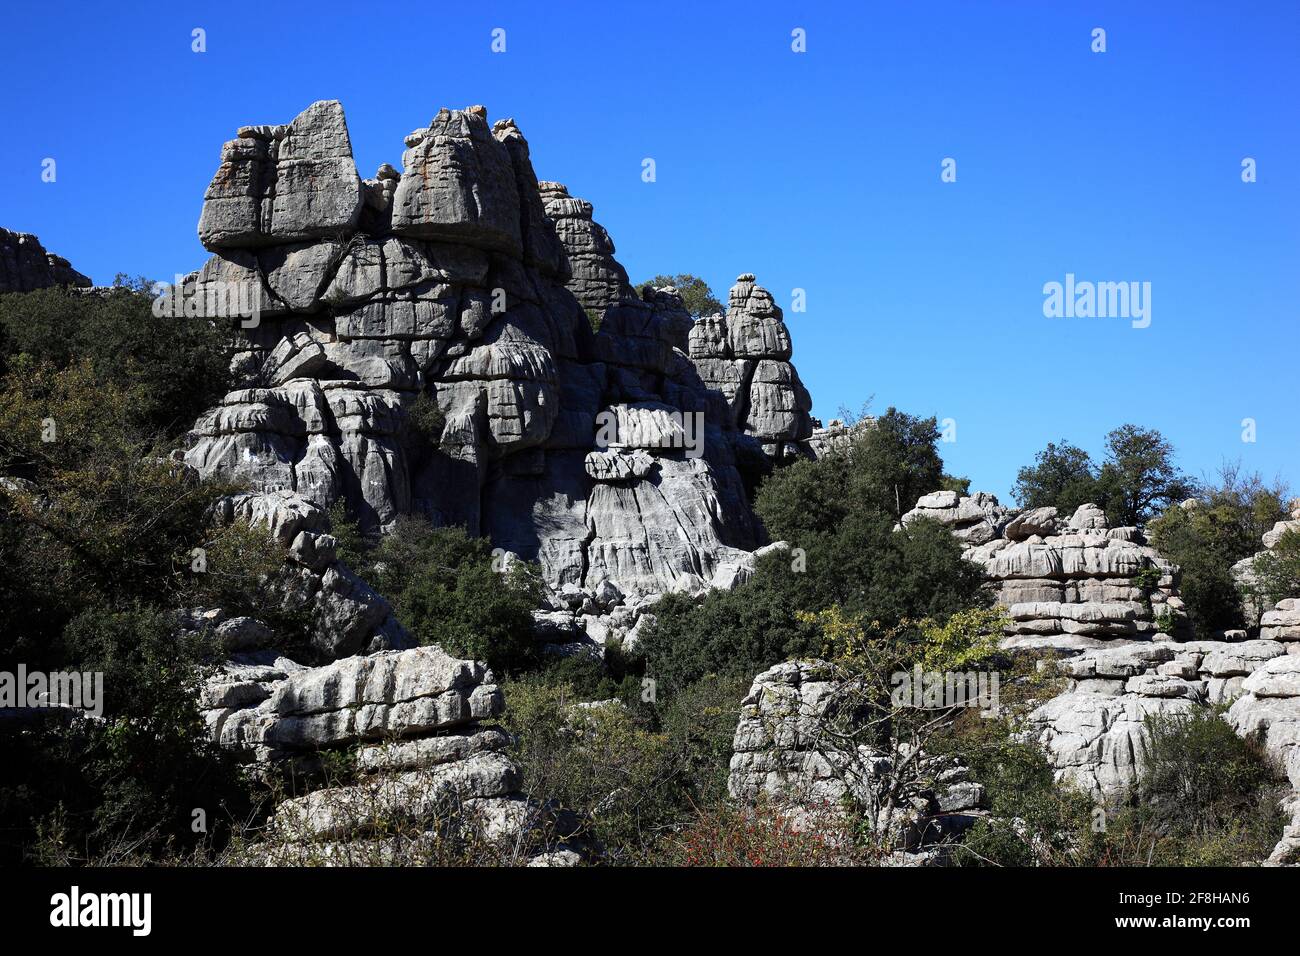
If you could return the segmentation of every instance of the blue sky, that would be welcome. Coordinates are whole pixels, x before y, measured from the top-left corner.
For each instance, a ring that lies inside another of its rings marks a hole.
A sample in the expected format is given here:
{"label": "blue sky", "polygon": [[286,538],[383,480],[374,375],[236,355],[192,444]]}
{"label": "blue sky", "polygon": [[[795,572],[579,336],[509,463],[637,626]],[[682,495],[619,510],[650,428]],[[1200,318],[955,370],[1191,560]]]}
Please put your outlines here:
{"label": "blue sky", "polygon": [[[956,421],[956,441],[941,447],[950,470],[1007,499],[1017,469],[1048,441],[1067,438],[1098,454],[1106,431],[1126,421],[1161,429],[1177,446],[1184,469],[1199,476],[1229,459],[1300,484],[1300,422],[1296,366],[1300,262],[1300,2],[1084,2],[624,3],[316,3],[297,11],[281,3],[35,4],[7,9],[0,56],[7,68],[0,153],[0,226],[30,232],[101,284],[120,271],[163,279],[198,267],[207,256],[194,235],[203,191],[218,163],[221,144],[242,124],[286,122],[317,98],[343,101],[361,174],[400,160],[402,137],[446,106],[487,105],[490,118],[513,116],[530,141],[537,173],[592,201],[633,280],[686,270],[704,276],[722,296],[737,274],[752,270],[786,307],[799,369],[823,419],[866,401]],[[1070,273],[1082,280],[1151,282],[1151,326],[1135,330],[1125,318],[1044,318],[1042,285]],[[1258,182],[1241,182],[1242,158],[1257,160]],[[807,312],[789,312],[793,288],[806,289]],[[207,52],[191,52],[192,28],[207,30]],[[491,30],[506,29],[506,53],[491,53]],[[956,159],[957,182],[940,182],[940,163]],[[57,160],[57,182],[40,181],[45,157]],[[1106,29],[1106,53],[1091,52],[1093,28]],[[657,182],[641,181],[643,158],[656,159]],[[806,30],[807,53],[791,51],[793,29]],[[1256,442],[1241,441],[1243,418],[1256,420]]]}

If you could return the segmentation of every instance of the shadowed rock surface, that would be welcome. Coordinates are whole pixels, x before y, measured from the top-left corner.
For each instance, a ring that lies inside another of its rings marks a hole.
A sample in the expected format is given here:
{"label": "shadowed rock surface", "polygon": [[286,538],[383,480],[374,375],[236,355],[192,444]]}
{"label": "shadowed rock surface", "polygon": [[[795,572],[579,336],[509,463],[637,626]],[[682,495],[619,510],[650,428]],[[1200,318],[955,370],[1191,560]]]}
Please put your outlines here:
{"label": "shadowed rock surface", "polygon": [[[592,217],[592,206],[555,182],[537,182],[525,138],[511,119],[490,125],[483,107],[439,111],[428,126],[406,136],[401,172],[385,163],[371,180],[357,176],[341,105],[320,101],[283,126],[248,126],[222,149],[222,162],[205,197],[198,234],[215,256],[185,283],[185,295],[203,295],[242,284],[257,291],[261,313],[241,329],[233,366],[244,384],[195,423],[183,457],[204,477],[234,477],[260,492],[291,491],[324,508],[342,498],[366,528],[387,528],[402,514],[422,514],[438,525],[457,525],[541,566],[548,584],[593,589],[608,579],[628,596],[701,589],[758,543],[747,491],[775,457],[809,453],[811,400],[793,368],[789,333],[770,294],[745,273],[731,291],[728,314],[692,321],[675,289],[632,290],[608,234]],[[411,411],[436,405],[437,434],[415,426]]]}
{"label": "shadowed rock surface", "polygon": [[56,286],[90,287],[92,283],[90,279],[73,269],[67,259],[46,251],[36,236],[0,228],[0,293],[25,292]]}

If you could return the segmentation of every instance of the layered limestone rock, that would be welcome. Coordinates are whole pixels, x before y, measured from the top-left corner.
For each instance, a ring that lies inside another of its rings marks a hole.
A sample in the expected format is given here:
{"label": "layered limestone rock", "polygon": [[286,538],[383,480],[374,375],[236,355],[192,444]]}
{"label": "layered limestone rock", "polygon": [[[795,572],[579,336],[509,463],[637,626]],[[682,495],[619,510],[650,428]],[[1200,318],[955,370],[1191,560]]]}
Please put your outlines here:
{"label": "layered limestone rock", "polygon": [[635,297],[626,272],[614,257],[615,245],[608,232],[593,219],[593,206],[588,200],[572,197],[562,183],[545,181],[537,184],[546,214],[558,239],[565,249],[572,274],[567,286],[585,309],[590,310],[597,322],[607,309]]}
{"label": "layered limestone rock", "polygon": [[1149,547],[1136,527],[1109,528],[1103,511],[1093,504],[1081,505],[1069,519],[1059,515],[1054,507],[1017,511],[1003,508],[992,494],[959,495],[945,490],[924,496],[901,520],[904,526],[926,517],[949,527],[954,535],[968,544],[964,557],[985,569],[998,602],[1011,618],[1004,647],[1048,648],[1069,652],[1103,646],[1109,641],[1157,636],[1162,625],[1174,627],[1182,615],[1182,601],[1177,595],[1178,568]]}
{"label": "layered limestone rock", "polygon": [[706,386],[726,396],[728,409],[737,430],[760,444],[767,455],[774,460],[809,454],[806,443],[812,437],[811,400],[791,362],[792,347],[789,332],[783,321],[782,312],[766,289],[756,284],[754,274],[741,274],[730,291],[727,314],[698,318],[689,332],[689,354]]}
{"label": "layered limestone rock", "polygon": [[[852,700],[856,687],[825,661],[793,661],[774,666],[757,676],[742,704],[734,741],[727,788],[732,798],[747,806],[762,802],[785,810],[797,825],[816,828],[851,805],[874,816],[877,836],[896,853],[890,862],[909,866],[940,860],[929,848],[966,830],[983,815],[984,787],[970,779],[967,768],[950,758],[910,757],[905,742],[887,750],[863,744],[834,719]],[[898,788],[892,801],[881,800],[885,790]],[[893,778],[902,771],[910,777],[901,783]],[[895,765],[911,763],[905,771]]]}
{"label": "layered limestone rock", "polygon": [[[503,712],[503,698],[491,672],[478,662],[455,659],[435,646],[352,657],[310,669],[267,651],[238,654],[205,682],[200,699],[212,739],[263,771],[308,784],[308,791],[279,803],[270,821],[268,840],[252,849],[251,861],[267,863],[390,863],[418,855],[420,841],[435,841],[452,827],[471,828],[477,838],[514,847],[535,834],[544,852],[555,852],[556,822],[548,812],[520,795],[520,771],[506,752],[512,738],[491,722]],[[351,753],[354,779],[330,786],[311,785],[321,777],[322,755]]]}
{"label": "layered limestone rock", "polygon": [[46,251],[36,236],[0,228],[0,294],[12,292],[27,292],[54,286],[89,287],[93,284],[90,279],[73,269],[67,259]]}
{"label": "layered limestone rock", "polygon": [[1299,645],[1270,640],[1243,641],[1135,642],[1084,652],[1057,665],[1068,680],[1066,692],[1037,707],[1027,716],[1026,735],[1042,744],[1060,780],[1081,789],[1100,802],[1114,802],[1138,783],[1147,759],[1146,718],[1186,716],[1231,703],[1225,717],[1239,735],[1259,740],[1273,765],[1297,792],[1283,802],[1285,811],[1294,818],[1268,861],[1275,864],[1300,862],[1300,654],[1293,652]]}
{"label": "layered limestone rock", "polygon": [[439,111],[428,127],[408,134],[400,171],[385,163],[371,180],[357,176],[341,106],[322,101],[284,126],[245,126],[227,146],[202,208],[199,235],[214,256],[182,289],[210,303],[232,288],[252,289],[257,315],[241,316],[233,365],[243,384],[195,423],[183,454],[201,476],[239,480],[258,492],[292,492],[324,508],[341,499],[367,529],[388,529],[401,514],[424,515],[437,525],[459,525],[540,566],[553,589],[573,585],[590,593],[606,579],[630,596],[702,589],[759,542],[745,488],[777,457],[810,436],[809,398],[790,363],[789,335],[770,296],[745,275],[732,292],[729,315],[702,321],[722,337],[695,347],[696,329],[674,289],[631,290],[607,233],[591,217],[591,206],[555,183],[537,183],[525,138],[510,119],[489,126],[483,107]]}

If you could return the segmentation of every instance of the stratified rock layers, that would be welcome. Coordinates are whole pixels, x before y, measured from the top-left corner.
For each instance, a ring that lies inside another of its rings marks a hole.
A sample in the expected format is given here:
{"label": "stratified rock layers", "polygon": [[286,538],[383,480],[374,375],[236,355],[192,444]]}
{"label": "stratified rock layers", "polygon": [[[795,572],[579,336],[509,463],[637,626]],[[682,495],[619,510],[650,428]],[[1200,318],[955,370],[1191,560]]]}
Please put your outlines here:
{"label": "stratified rock layers", "polygon": [[366,527],[387,528],[402,514],[424,515],[439,525],[460,525],[525,558],[540,560],[549,584],[593,587],[609,579],[628,595],[699,589],[757,541],[739,462],[791,454],[811,435],[810,400],[790,362],[790,336],[770,295],[745,274],[731,291],[729,313],[693,322],[674,289],[632,291],[607,232],[593,220],[591,204],[534,175],[527,142],[511,119],[489,126],[483,107],[440,111],[427,128],[408,134],[401,173],[385,163],[371,180],[357,176],[341,105],[319,101],[285,126],[246,126],[223,148],[221,165],[206,195],[198,233],[215,255],[185,286],[191,296],[238,283],[253,288],[262,306],[256,320],[245,320],[233,364],[245,384],[196,422],[184,458],[204,477],[234,477],[258,491],[292,491],[324,507],[342,498]]}
{"label": "stratified rock layers", "polygon": [[90,279],[73,269],[68,260],[46,251],[36,236],[0,228],[0,293],[25,292],[56,286],[90,287],[92,283]]}

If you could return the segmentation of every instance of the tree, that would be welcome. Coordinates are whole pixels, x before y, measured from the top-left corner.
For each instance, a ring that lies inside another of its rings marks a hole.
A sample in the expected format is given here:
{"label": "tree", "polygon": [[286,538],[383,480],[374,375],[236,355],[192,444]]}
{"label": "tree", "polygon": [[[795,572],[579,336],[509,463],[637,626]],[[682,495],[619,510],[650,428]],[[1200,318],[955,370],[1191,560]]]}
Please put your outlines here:
{"label": "tree", "polygon": [[861,440],[852,445],[853,469],[852,504],[857,507],[864,503],[897,519],[913,508],[920,497],[943,487],[943,464],[936,448],[940,435],[936,417],[922,418],[906,414],[891,407],[875,421],[875,425],[864,430]]}
{"label": "tree", "polygon": [[1013,495],[1024,508],[1054,506],[1067,515],[1081,504],[1091,502],[1103,507],[1111,526],[1142,526],[1168,506],[1194,494],[1194,484],[1174,466],[1174,448],[1158,431],[1126,423],[1109,433],[1106,440],[1107,455],[1099,469],[1086,452],[1067,442],[1051,443],[1035,456],[1035,464],[1019,469]]}
{"label": "tree", "polygon": [[25,355],[62,370],[78,362],[88,363],[98,387],[111,383],[130,389],[133,393],[132,425],[170,439],[187,431],[198,416],[216,404],[230,385],[229,346],[234,327],[203,318],[154,316],[146,279],[125,282],[122,276],[109,291],[89,293],[53,288],[22,294],[0,295],[0,371]]}
{"label": "tree", "polygon": [[1019,469],[1012,496],[1023,509],[1054,506],[1066,514],[1072,513],[1081,504],[1091,502],[1100,503],[1101,490],[1098,486],[1097,470],[1088,453],[1063,440],[1059,443],[1049,443],[1044,450],[1036,453],[1034,465]]}
{"label": "tree", "polygon": [[1197,489],[1195,506],[1172,505],[1147,525],[1147,535],[1153,546],[1181,568],[1180,590],[1190,622],[1200,639],[1213,639],[1222,630],[1244,626],[1244,609],[1232,566],[1259,551],[1261,534],[1286,517],[1287,488],[1281,483],[1266,484],[1258,474],[1243,474],[1238,464],[1224,464],[1216,481],[1203,481]]}
{"label": "tree", "polygon": [[944,487],[947,481],[937,449],[940,434],[935,417],[919,418],[891,408],[857,432],[846,443],[816,461],[799,461],[774,471],[758,489],[755,509],[772,539],[790,539],[810,533],[834,533],[850,516],[866,513],[898,519],[913,508],[921,496]]}
{"label": "tree", "polygon": [[722,313],[725,309],[705,280],[690,274],[658,275],[637,285],[638,290],[645,287],[658,288],[673,286],[681,294],[683,303],[693,318]]}
{"label": "tree", "polygon": [[1105,493],[1105,506],[1110,524],[1120,526],[1141,526],[1168,506],[1191,496],[1195,490],[1193,484],[1175,467],[1173,446],[1156,430],[1125,424],[1109,433],[1106,442],[1108,453],[1097,481]]}

